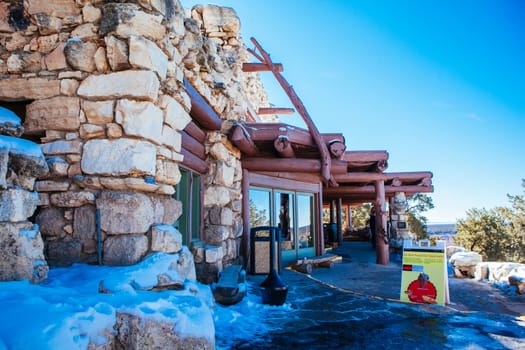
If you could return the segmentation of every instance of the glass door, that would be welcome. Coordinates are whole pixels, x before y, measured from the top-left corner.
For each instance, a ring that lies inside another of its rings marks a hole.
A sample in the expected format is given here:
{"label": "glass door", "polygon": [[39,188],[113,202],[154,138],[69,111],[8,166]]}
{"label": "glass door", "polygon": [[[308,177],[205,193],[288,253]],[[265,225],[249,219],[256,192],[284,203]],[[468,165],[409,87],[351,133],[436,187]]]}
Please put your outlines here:
{"label": "glass door", "polygon": [[314,256],[315,252],[314,215],[314,196],[311,194],[296,193],[297,203],[297,237],[298,247],[297,258],[300,259],[304,257]]}
{"label": "glass door", "polygon": [[275,217],[277,225],[282,230],[281,241],[281,250],[282,254],[281,259],[285,263],[296,260],[297,256],[297,241],[294,228],[295,226],[295,217],[294,212],[295,200],[293,192],[276,191],[274,193],[275,208],[276,212]]}
{"label": "glass door", "polygon": [[280,259],[283,267],[304,257],[308,257],[315,256],[315,234],[314,195],[310,193],[302,193],[291,191],[285,191],[276,189],[251,187],[249,192],[250,214],[250,227],[265,226],[275,226],[281,228],[281,254]]}

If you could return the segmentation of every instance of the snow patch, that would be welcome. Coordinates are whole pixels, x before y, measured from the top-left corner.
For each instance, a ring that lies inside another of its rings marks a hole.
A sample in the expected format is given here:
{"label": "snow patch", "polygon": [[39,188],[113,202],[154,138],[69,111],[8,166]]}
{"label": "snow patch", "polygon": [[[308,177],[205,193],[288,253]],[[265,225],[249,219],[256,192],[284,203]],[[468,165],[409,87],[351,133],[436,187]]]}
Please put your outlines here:
{"label": "snow patch", "polygon": [[39,158],[43,158],[43,154],[41,149],[39,145],[31,141],[26,140],[4,135],[0,135],[0,147],[4,147],[7,148],[9,153],[21,155],[25,155]]}
{"label": "snow patch", "polygon": [[[0,108],[0,124],[10,124],[16,127],[17,126],[21,126],[21,120],[15,113],[8,109],[1,107]],[[0,348],[1,350],[1,346],[0,344]]]}

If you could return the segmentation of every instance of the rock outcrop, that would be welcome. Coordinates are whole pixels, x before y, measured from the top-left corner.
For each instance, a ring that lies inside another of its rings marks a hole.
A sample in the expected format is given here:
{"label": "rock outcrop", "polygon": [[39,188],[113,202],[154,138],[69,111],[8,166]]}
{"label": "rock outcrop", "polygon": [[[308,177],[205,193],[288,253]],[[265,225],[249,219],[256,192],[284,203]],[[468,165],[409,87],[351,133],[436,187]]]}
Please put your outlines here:
{"label": "rock outcrop", "polygon": [[475,276],[476,267],[478,263],[482,262],[482,258],[481,255],[475,252],[466,252],[458,251],[450,257],[449,261],[454,268],[456,278],[457,277],[467,277],[471,278]]}
{"label": "rock outcrop", "polygon": [[12,112],[0,106],[0,281],[23,280],[28,280],[35,284],[47,279],[48,267],[44,254],[44,244],[38,226],[28,220],[36,210],[39,201],[38,193],[34,191],[34,184],[36,179],[47,174],[48,170],[47,164],[40,148],[33,142],[19,138],[23,132],[20,119]]}

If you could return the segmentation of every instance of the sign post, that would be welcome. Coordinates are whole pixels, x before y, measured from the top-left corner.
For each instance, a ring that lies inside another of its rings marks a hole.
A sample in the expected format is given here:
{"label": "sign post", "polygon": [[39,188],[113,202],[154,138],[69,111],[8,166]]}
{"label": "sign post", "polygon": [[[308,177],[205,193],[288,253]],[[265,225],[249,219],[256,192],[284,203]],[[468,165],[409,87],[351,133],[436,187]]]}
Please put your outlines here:
{"label": "sign post", "polygon": [[437,241],[435,245],[430,245],[430,241],[426,240],[422,240],[416,243],[411,240],[405,240],[403,243],[403,250],[402,273],[400,299],[402,301],[427,304],[439,304],[443,305],[450,302],[449,296],[447,266],[446,265],[446,256],[445,241]]}

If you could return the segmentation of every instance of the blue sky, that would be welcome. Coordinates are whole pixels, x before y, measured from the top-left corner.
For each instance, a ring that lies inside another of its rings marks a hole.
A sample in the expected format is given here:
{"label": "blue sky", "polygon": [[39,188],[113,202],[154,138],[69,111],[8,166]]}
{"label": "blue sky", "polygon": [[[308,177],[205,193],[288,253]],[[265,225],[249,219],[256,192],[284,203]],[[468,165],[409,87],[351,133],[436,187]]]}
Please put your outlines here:
{"label": "blue sky", "polygon": [[[235,8],[241,20],[241,34],[246,44],[253,35],[274,60],[284,65],[283,75],[294,88],[321,132],[343,132],[348,150],[387,150],[390,156],[388,172],[401,171],[432,171],[435,190],[432,196],[436,208],[427,213],[430,222],[453,222],[471,208],[492,208],[499,205],[508,205],[507,194],[522,194],[521,180],[525,176],[525,21],[519,19],[525,14],[525,2],[517,0],[439,1],[352,1],[216,0],[209,3]],[[263,79],[272,103],[280,107],[293,107],[269,73],[263,73]],[[297,118],[282,116],[282,121],[298,125]],[[182,4],[187,7],[204,1],[183,0]]]}

